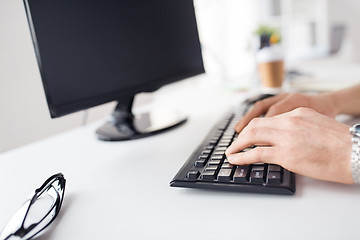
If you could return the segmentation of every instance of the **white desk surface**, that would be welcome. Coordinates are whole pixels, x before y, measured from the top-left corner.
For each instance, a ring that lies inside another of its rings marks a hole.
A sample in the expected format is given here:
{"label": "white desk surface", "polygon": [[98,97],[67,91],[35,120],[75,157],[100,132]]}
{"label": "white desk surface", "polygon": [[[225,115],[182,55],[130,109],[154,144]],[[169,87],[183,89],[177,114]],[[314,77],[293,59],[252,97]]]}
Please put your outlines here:
{"label": "white desk surface", "polygon": [[[191,153],[226,109],[219,104],[211,108],[207,103],[215,96],[200,99],[192,105],[189,121],[184,125],[174,130],[149,138],[123,142],[103,142],[95,139],[94,132],[98,124],[94,124],[76,129],[0,155],[0,227],[1,229],[34,189],[40,186],[45,179],[54,173],[63,172],[67,181],[63,206],[57,219],[39,239],[63,240],[77,239],[242,239],[356,239],[360,234],[358,227],[360,220],[360,187],[325,182],[297,176],[296,181],[297,190],[295,196],[281,196],[175,188],[169,187],[169,183]],[[229,101],[230,98],[224,97],[223,102]]]}

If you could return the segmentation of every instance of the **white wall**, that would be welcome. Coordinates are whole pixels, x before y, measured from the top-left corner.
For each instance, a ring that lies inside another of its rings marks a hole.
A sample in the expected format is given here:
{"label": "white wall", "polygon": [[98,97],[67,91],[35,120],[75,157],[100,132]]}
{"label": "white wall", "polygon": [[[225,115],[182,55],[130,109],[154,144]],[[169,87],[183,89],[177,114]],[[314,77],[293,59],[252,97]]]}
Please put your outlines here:
{"label": "white wall", "polygon": [[349,51],[351,51],[352,56],[356,61],[360,61],[360,33],[359,29],[360,15],[360,0],[328,0],[329,4],[328,3],[329,26],[336,24],[342,24],[346,26],[346,36],[345,40]]}
{"label": "white wall", "polygon": [[[0,0],[0,152],[8,150],[80,125],[83,119],[83,113],[78,113],[57,119],[51,119],[48,110],[38,68],[28,27],[22,0]],[[89,116],[90,121],[102,118],[109,113],[111,106],[105,106],[90,111]]]}
{"label": "white wall", "polygon": [[251,74],[254,68],[253,56],[250,47],[252,39],[252,35],[257,25],[259,17],[259,11],[258,1],[248,0],[195,0],[200,36],[203,48],[203,53],[206,66],[208,73],[217,76],[221,80],[226,82],[237,81],[247,81],[246,77]]}

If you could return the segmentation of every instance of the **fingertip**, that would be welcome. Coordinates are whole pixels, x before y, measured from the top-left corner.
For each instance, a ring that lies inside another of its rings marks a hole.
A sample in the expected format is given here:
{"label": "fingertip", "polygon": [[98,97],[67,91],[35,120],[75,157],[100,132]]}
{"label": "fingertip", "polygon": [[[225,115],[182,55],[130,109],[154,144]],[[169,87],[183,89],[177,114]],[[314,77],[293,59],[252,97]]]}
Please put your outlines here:
{"label": "fingertip", "polygon": [[231,155],[235,153],[233,148],[234,148],[233,144],[231,144],[225,151],[225,155],[227,156]]}
{"label": "fingertip", "polygon": [[253,149],[248,151],[240,152],[235,152],[227,155],[228,162],[234,165],[246,165],[256,163],[265,163],[265,162],[269,163],[280,164],[272,161],[273,160],[272,156],[274,155],[273,153],[273,149],[269,147],[257,147]]}
{"label": "fingertip", "polygon": [[235,156],[231,154],[229,154],[228,156],[227,154],[227,160],[230,162],[228,163],[235,164]]}
{"label": "fingertip", "polygon": [[233,150],[232,147],[233,149],[233,144],[231,144],[225,151],[225,155],[228,156],[232,154],[233,154]]}
{"label": "fingertip", "polygon": [[236,123],[234,127],[234,129],[236,132],[239,124],[240,123]]}
{"label": "fingertip", "polygon": [[241,119],[239,122],[237,122],[234,128],[234,129],[238,134],[240,132],[242,124],[242,123]]}
{"label": "fingertip", "polygon": [[230,164],[237,165],[242,165],[249,164],[249,163],[245,161],[244,156],[245,153],[241,152],[237,153],[234,153],[227,156],[227,160],[228,160]]}

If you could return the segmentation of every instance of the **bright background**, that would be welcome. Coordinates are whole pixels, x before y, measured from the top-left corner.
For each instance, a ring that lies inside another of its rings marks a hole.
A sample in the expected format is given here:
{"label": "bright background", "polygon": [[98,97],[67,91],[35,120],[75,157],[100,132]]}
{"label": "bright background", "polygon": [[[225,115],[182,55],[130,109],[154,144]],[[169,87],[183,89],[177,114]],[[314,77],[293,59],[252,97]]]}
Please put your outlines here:
{"label": "bright background", "polygon": [[[208,84],[230,87],[234,89],[248,89],[253,86],[255,65],[254,58],[256,39],[253,34],[259,24],[267,24],[278,28],[282,36],[282,44],[286,54],[287,63],[325,56],[341,42],[342,46],[338,54],[348,55],[356,62],[360,56],[360,33],[357,28],[360,10],[360,1],[354,0],[195,0],[200,36],[202,44],[205,66],[207,71],[206,78],[201,79]],[[87,123],[102,119],[112,111],[113,103],[103,105],[90,110],[55,119],[50,119],[25,14],[22,0],[0,0],[0,152],[6,151]],[[136,100],[138,106],[153,98],[145,95]],[[175,89],[171,84],[168,89]]]}

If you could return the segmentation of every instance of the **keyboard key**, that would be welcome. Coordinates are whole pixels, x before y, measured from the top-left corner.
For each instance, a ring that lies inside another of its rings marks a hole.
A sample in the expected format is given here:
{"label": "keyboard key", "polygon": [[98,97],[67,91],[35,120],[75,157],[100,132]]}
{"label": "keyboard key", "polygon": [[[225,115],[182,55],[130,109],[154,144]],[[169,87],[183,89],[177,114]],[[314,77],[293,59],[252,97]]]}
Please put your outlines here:
{"label": "keyboard key", "polygon": [[278,165],[269,165],[268,167],[268,171],[271,172],[281,172],[281,167]]}
{"label": "keyboard key", "polygon": [[224,151],[228,148],[224,147],[218,147],[214,150],[217,151]]}
{"label": "keyboard key", "polygon": [[225,132],[224,132],[223,136],[230,137],[231,140],[235,134],[235,130],[234,129],[235,125],[233,124],[228,126],[231,128],[229,129]]}
{"label": "keyboard key", "polygon": [[223,169],[231,169],[235,166],[229,163],[223,163],[221,167]]}
{"label": "keyboard key", "polygon": [[267,182],[270,184],[281,184],[281,173],[279,172],[269,172],[267,176]]}
{"label": "keyboard key", "polygon": [[238,166],[238,167],[235,171],[233,178],[234,182],[243,183],[249,181],[247,180],[248,166]]}
{"label": "keyboard key", "polygon": [[202,154],[197,158],[200,159],[208,159],[209,158],[209,154]]}
{"label": "keyboard key", "polygon": [[206,163],[206,160],[205,159],[202,159],[195,161],[194,166],[197,167],[204,167]]}
{"label": "keyboard key", "polygon": [[253,165],[252,167],[252,171],[264,171],[265,169],[265,165],[261,164],[263,165]]}
{"label": "keyboard key", "polygon": [[262,171],[252,171],[250,175],[250,183],[259,184],[265,183],[264,182],[264,172]]}
{"label": "keyboard key", "polygon": [[220,144],[229,144],[233,141],[226,139],[224,140],[220,140]]}
{"label": "keyboard key", "polygon": [[218,169],[218,165],[208,165],[205,169],[205,171],[217,171]]}
{"label": "keyboard key", "polygon": [[231,180],[232,172],[233,172],[232,169],[221,169],[218,174],[218,181],[227,182],[229,182]]}
{"label": "keyboard key", "polygon": [[211,181],[215,180],[216,174],[216,172],[214,171],[206,171],[201,174],[201,178],[202,180]]}
{"label": "keyboard key", "polygon": [[214,148],[214,146],[210,145],[209,145],[205,147],[205,150],[213,150]]}
{"label": "keyboard key", "polygon": [[225,135],[220,139],[222,140],[226,140],[231,141],[233,137],[234,136]]}
{"label": "keyboard key", "polygon": [[229,143],[223,143],[221,142],[217,145],[220,147],[226,147],[226,148],[231,144]]}
{"label": "keyboard key", "polygon": [[232,125],[229,125],[229,129],[228,130],[224,132],[223,136],[230,136],[232,139],[235,133],[233,126],[234,127],[233,123]]}
{"label": "keyboard key", "polygon": [[218,155],[223,156],[225,153],[225,151],[216,151],[212,154],[214,155]]}
{"label": "keyboard key", "polygon": [[226,129],[227,129],[228,121],[227,121],[223,123],[218,127],[218,130],[222,132],[223,131]]}
{"label": "keyboard key", "polygon": [[196,170],[188,172],[187,177],[189,179],[197,179],[200,174],[200,172],[198,171],[194,171]]}
{"label": "keyboard key", "polygon": [[211,159],[212,160],[223,160],[224,156],[225,155],[214,155],[216,156],[212,156]]}
{"label": "keyboard key", "polygon": [[203,150],[201,154],[203,155],[207,155],[211,153],[213,151],[211,150],[204,150],[204,152]]}
{"label": "keyboard key", "polygon": [[222,162],[219,160],[210,160],[208,164],[209,165],[218,165]]}
{"label": "keyboard key", "polygon": [[218,139],[212,139],[211,141],[210,139],[209,145],[216,145],[218,141]]}
{"label": "keyboard key", "polygon": [[220,134],[218,134],[212,137],[214,138],[211,139],[218,141],[220,140],[218,139],[220,139],[222,135]]}

